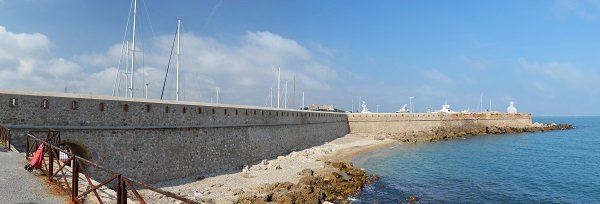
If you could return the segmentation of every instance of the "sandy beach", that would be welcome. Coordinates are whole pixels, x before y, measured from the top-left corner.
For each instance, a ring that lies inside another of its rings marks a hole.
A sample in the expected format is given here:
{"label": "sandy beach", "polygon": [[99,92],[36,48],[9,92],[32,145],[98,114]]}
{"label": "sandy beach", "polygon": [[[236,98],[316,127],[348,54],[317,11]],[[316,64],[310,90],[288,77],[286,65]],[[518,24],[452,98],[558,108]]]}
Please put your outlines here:
{"label": "sandy beach", "polygon": [[[280,156],[276,159],[264,160],[258,163],[250,165],[239,171],[205,178],[199,177],[190,177],[172,181],[157,184],[157,186],[164,186],[162,189],[181,195],[200,202],[211,203],[233,203],[237,202],[240,196],[247,196],[256,194],[259,188],[269,184],[289,182],[295,184],[299,182],[302,177],[309,175],[324,175],[337,170],[326,163],[338,161],[349,161],[355,156],[367,152],[397,144],[398,140],[383,139],[368,135],[349,134],[337,139],[319,146],[291,153],[285,156]],[[149,192],[145,192],[152,200],[157,202],[166,201],[167,198]]]}

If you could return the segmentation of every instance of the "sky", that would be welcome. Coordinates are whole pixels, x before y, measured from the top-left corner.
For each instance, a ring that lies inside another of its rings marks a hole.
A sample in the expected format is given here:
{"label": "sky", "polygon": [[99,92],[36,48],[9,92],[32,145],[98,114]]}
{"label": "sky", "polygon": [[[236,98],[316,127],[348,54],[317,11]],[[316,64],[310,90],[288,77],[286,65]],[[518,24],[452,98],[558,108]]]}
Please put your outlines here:
{"label": "sky", "polygon": [[[175,99],[175,55],[168,65],[178,18],[182,20],[180,66],[180,99],[185,101],[216,102],[218,89],[220,103],[271,107],[272,92],[273,106],[277,106],[277,67],[281,68],[281,107],[296,108],[301,106],[303,92],[306,104],[332,104],[343,110],[357,110],[361,99],[372,112],[392,112],[399,109],[413,97],[413,109],[418,112],[440,109],[446,101],[456,111],[465,110],[476,111],[488,109],[504,112],[511,100],[520,112],[531,113],[535,116],[577,116],[600,115],[600,21],[600,0],[466,1],[405,0],[383,1],[293,1],[259,0],[252,1],[188,0],[161,1],[153,0],[138,0],[134,97],[143,97],[146,83],[149,98],[160,98],[167,67],[169,71],[165,86],[164,99]],[[119,74],[129,63],[122,53],[124,45],[131,45],[130,0],[0,0],[0,89],[79,93],[101,95],[112,95],[118,75],[122,80],[117,93],[124,95],[124,74]]]}

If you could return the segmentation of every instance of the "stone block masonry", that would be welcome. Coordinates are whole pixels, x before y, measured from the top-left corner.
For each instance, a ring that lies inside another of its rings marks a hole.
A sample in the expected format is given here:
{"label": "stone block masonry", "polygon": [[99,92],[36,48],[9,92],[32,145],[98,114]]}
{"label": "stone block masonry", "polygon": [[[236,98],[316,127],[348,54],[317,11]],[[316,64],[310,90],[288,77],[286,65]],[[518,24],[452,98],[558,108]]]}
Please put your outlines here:
{"label": "stone block masonry", "polygon": [[425,141],[439,139],[444,139],[449,136],[451,137],[454,135],[459,136],[467,134],[475,134],[484,133],[491,128],[527,128],[532,126],[531,114],[512,114],[489,112],[483,113],[455,113],[451,114],[437,113],[411,113],[389,114],[374,113],[368,114],[348,114],[348,120],[351,133],[376,135],[408,142]]}
{"label": "stone block masonry", "polygon": [[101,165],[145,182],[152,183],[196,175],[214,174],[225,170],[238,169],[245,165],[310,147],[319,145],[345,135],[349,132],[346,114],[260,108],[255,107],[138,99],[67,94],[0,91],[0,123],[12,129],[13,140],[16,147],[23,151],[25,144],[25,132],[32,130],[56,129],[61,131],[61,136],[66,144],[79,155],[89,159]]}
{"label": "stone block masonry", "polygon": [[445,133],[439,129],[462,131],[471,128],[479,129],[502,127],[518,128],[531,126],[531,116],[527,114],[474,113],[470,114],[419,114],[415,113],[401,114],[349,114],[262,108],[258,107],[170,101],[72,94],[5,91],[0,91],[0,124],[10,128],[14,146],[23,151],[25,144],[25,131],[55,129],[61,131],[62,140],[74,153],[108,168],[148,183],[155,183],[184,177],[215,174],[227,170],[240,169],[245,165],[319,145],[351,133],[385,136],[407,142],[425,141],[435,138],[443,138]]}

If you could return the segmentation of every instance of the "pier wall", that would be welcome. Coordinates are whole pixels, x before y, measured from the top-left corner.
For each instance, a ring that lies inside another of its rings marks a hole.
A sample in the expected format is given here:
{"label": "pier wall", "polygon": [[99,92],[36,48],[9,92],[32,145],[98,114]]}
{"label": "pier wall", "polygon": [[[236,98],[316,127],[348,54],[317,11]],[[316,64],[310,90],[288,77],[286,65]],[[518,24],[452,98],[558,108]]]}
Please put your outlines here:
{"label": "pier wall", "polygon": [[61,131],[62,140],[80,155],[101,165],[149,183],[157,182],[190,176],[212,174],[226,170],[237,169],[251,163],[319,145],[350,133],[346,114],[259,108],[244,106],[230,106],[214,104],[138,99],[67,94],[33,93],[0,91],[0,124],[8,127],[12,130],[13,144],[22,151],[25,145],[25,132],[32,130],[42,130],[53,129]]}
{"label": "pier wall", "polygon": [[507,127],[526,127],[531,125],[531,115],[525,114],[476,113],[468,114],[419,114],[415,113],[399,114],[390,113],[350,114],[274,109],[246,106],[222,105],[217,104],[124,98],[87,95],[6,91],[0,91],[0,124],[11,129],[12,142],[21,152],[25,145],[25,132],[32,130],[42,130],[53,129],[61,131],[62,140],[77,154],[108,168],[145,182],[153,183],[190,176],[209,175],[229,170],[239,169],[246,165],[322,144],[351,133],[383,136],[408,142],[426,141],[441,135],[440,129],[461,131],[470,128]]}
{"label": "pier wall", "polygon": [[451,114],[437,113],[380,113],[358,114],[348,114],[348,121],[351,133],[385,136],[409,142],[424,141],[434,138],[436,131],[457,132],[481,132],[481,130],[498,127],[503,128],[523,128],[532,126],[531,114],[512,114],[489,112],[485,113],[455,113]]}

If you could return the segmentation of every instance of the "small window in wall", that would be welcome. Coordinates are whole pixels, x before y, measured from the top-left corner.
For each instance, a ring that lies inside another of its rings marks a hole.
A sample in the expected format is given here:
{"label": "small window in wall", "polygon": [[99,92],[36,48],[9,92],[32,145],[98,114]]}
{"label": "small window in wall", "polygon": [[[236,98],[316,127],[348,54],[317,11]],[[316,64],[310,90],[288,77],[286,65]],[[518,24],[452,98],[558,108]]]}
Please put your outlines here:
{"label": "small window in wall", "polygon": [[128,112],[129,111],[129,107],[128,104],[124,104],[123,106],[123,110],[124,112]]}
{"label": "small window in wall", "polygon": [[224,109],[224,115],[227,115],[227,109]]}
{"label": "small window in wall", "polygon": [[245,110],[245,115],[248,115],[248,110]]}
{"label": "small window in wall", "polygon": [[212,109],[212,113],[214,116],[215,112],[215,109],[213,107]]}
{"label": "small window in wall", "polygon": [[17,105],[17,99],[15,98],[11,98],[9,101],[9,107],[16,107]]}
{"label": "small window in wall", "polygon": [[185,107],[182,108],[182,113],[185,114],[187,112],[187,108]]}
{"label": "small window in wall", "polygon": [[166,106],[165,109],[165,113],[169,113],[169,106]]}
{"label": "small window in wall", "polygon": [[145,112],[150,112],[151,111],[151,107],[150,104],[146,104],[144,110],[145,108]]}
{"label": "small window in wall", "polygon": [[48,109],[49,107],[49,101],[47,99],[43,99],[42,102],[41,107],[44,109]]}
{"label": "small window in wall", "polygon": [[99,107],[98,105],[99,109],[99,111],[104,111],[105,109],[105,104],[103,103],[99,103]]}
{"label": "small window in wall", "polygon": [[198,114],[201,114],[202,112],[202,108],[200,107],[198,107]]}
{"label": "small window in wall", "polygon": [[76,101],[72,101],[71,104],[71,109],[74,110],[78,110],[78,102]]}
{"label": "small window in wall", "polygon": [[238,115],[238,110],[236,108],[235,113],[235,115]]}
{"label": "small window in wall", "polygon": [[269,110],[269,116],[273,115],[272,114],[271,110],[270,112]]}
{"label": "small window in wall", "polygon": [[255,109],[254,111],[254,115],[257,115],[257,111]]}

